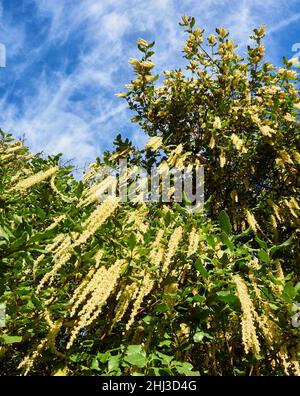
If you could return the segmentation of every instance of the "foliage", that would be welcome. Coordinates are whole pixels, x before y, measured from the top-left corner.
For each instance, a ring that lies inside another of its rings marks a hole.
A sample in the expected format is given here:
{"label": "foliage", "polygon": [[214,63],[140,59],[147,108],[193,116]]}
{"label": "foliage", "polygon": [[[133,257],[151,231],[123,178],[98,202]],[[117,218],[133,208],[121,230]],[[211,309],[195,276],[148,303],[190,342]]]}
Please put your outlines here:
{"label": "foliage", "polygon": [[[128,90],[118,96],[124,97],[135,114],[132,122],[137,122],[149,136],[161,136],[166,146],[182,144],[185,152],[189,152],[191,157],[198,156],[205,167],[205,184],[206,194],[210,200],[207,209],[210,218],[216,219],[220,210],[226,210],[233,222],[234,231],[240,232],[245,229],[245,211],[250,210],[267,238],[276,243],[281,243],[292,235],[299,240],[299,205],[297,200],[300,195],[299,185],[300,165],[299,143],[300,139],[299,114],[300,105],[298,88],[299,76],[293,68],[294,62],[284,58],[284,67],[278,68],[264,60],[265,49],[262,41],[265,35],[265,28],[254,29],[254,34],[250,37],[255,44],[247,47],[247,55],[244,59],[237,53],[237,45],[230,39],[228,30],[222,28],[216,29],[216,35],[210,35],[205,40],[204,31],[195,26],[195,19],[184,17],[181,24],[188,36],[183,51],[187,64],[186,71],[179,69],[171,71],[166,70],[160,80],[161,84],[157,84],[159,76],[153,74],[154,64],[150,61],[154,53],[153,44],[141,40],[138,45],[142,55],[141,60],[131,59],[136,78],[125,86]],[[289,257],[285,257],[287,267],[299,271],[299,243],[296,250],[289,250]]]}
{"label": "foliage", "polygon": [[[183,17],[189,36],[185,49],[190,68],[197,78],[184,77],[181,71],[167,72],[163,88],[155,88],[151,72],[152,44],[139,40],[139,48],[145,54],[142,61],[131,60],[139,76],[127,96],[130,106],[138,112],[138,120],[151,138],[144,150],[138,150],[127,140],[117,137],[114,154],[108,152],[89,167],[79,182],[72,176],[72,167],[60,164],[60,156],[43,158],[29,153],[22,143],[1,132],[0,151],[0,303],[6,305],[6,324],[0,330],[0,374],[5,375],[35,374],[40,375],[299,375],[299,329],[291,324],[300,292],[296,263],[298,248],[298,215],[297,200],[299,169],[295,147],[299,142],[299,125],[294,107],[298,96],[288,81],[289,65],[281,78],[269,73],[271,66],[261,65],[263,29],[254,32],[258,48],[249,49],[249,62],[243,67],[224,29],[219,29],[217,38],[209,38],[214,54],[214,40],[220,42],[219,57],[212,59],[204,52],[199,52],[203,33],[194,26],[194,19]],[[181,203],[120,202],[119,198],[108,198],[99,205],[99,194],[113,186],[109,173],[102,177],[106,164],[115,167],[117,158],[128,158],[131,167],[138,165],[199,166],[205,161],[206,171],[207,201],[204,211],[190,214]],[[274,83],[281,87],[275,104]],[[266,144],[273,152],[273,161],[266,154]],[[280,162],[280,150],[291,160]],[[232,133],[236,134],[240,151],[232,141]],[[284,199],[295,204],[291,207],[279,203]],[[255,115],[260,119],[262,131],[254,121]],[[273,209],[276,223],[269,227]],[[280,187],[285,179],[286,189]],[[246,70],[251,78],[246,80]]]}

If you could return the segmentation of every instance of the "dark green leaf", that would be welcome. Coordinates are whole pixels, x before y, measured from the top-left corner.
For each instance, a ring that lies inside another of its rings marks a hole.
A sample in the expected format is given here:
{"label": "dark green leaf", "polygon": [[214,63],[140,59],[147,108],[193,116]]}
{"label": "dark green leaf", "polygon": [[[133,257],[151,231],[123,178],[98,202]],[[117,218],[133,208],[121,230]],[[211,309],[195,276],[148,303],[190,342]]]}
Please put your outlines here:
{"label": "dark green leaf", "polygon": [[232,227],[228,214],[227,215],[226,211],[222,210],[219,215],[219,220],[221,229],[228,235],[231,233]]}

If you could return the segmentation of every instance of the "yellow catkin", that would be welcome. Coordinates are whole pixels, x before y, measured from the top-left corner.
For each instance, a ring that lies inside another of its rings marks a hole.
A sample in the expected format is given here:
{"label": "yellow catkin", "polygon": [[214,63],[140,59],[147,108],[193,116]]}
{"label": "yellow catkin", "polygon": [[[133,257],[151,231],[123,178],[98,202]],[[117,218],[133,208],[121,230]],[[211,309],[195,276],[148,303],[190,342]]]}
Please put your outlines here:
{"label": "yellow catkin", "polygon": [[33,153],[32,154],[28,154],[21,157],[22,160],[26,160],[27,161],[31,159],[36,157],[38,155]]}
{"label": "yellow catkin", "polygon": [[[54,239],[52,243],[47,245],[45,248],[46,251],[50,253],[50,252],[54,252],[59,248],[60,244],[64,241],[65,237],[65,235],[63,234],[58,234]],[[33,265],[33,275],[35,278],[35,274],[38,266],[41,261],[45,258],[45,254],[42,254],[36,259]]]}
{"label": "yellow catkin", "polygon": [[257,315],[256,311],[254,316],[256,321],[263,336],[269,347],[272,349],[273,343],[275,339],[276,335],[276,332],[278,332],[278,330],[274,323],[270,320],[268,313],[265,313],[261,315]]}
{"label": "yellow catkin", "polygon": [[260,305],[261,305],[263,309],[263,313],[259,316],[256,311],[253,312],[255,319],[264,338],[269,347],[269,348],[273,349],[277,336],[278,332],[278,328],[276,324],[277,319],[273,315],[268,302],[264,301],[260,290],[257,284],[257,280],[254,274],[250,272],[249,276],[251,283],[253,289],[257,300]]}
{"label": "yellow catkin", "polygon": [[37,287],[36,292],[38,294],[46,283],[52,284],[51,283],[53,282],[54,278],[57,273],[61,268],[63,266],[68,262],[72,254],[71,251],[71,238],[67,235],[59,247],[57,249],[54,255],[55,263],[51,270],[44,275],[39,284]]}
{"label": "yellow catkin", "polygon": [[50,330],[47,336],[47,342],[49,349],[50,347],[51,352],[58,356],[63,358],[65,357],[62,353],[57,350],[55,342],[57,334],[58,334],[61,328],[63,322],[62,319],[56,320],[58,321],[53,322],[47,309],[44,315],[44,316],[48,325],[50,329]]}
{"label": "yellow catkin", "polygon": [[[193,255],[193,254],[197,252],[199,245],[199,238],[200,236],[198,231],[194,228],[190,231],[189,238],[189,244],[187,253],[187,257],[189,257]],[[178,277],[178,279],[179,283],[183,282],[188,272],[191,270],[192,266],[190,261],[187,261],[181,270],[180,274],[177,274],[177,271],[173,272],[172,276],[173,274]]]}
{"label": "yellow catkin", "polygon": [[271,206],[278,221],[281,222],[282,220],[282,218],[280,214],[280,209],[271,199],[267,199],[269,200],[267,201],[270,206]]}
{"label": "yellow catkin", "polygon": [[171,167],[176,165],[176,163],[180,156],[183,150],[183,146],[184,145],[180,144],[172,151],[171,151],[168,157],[167,162]]}
{"label": "yellow catkin", "polygon": [[147,232],[148,228],[149,227],[147,223],[145,223],[145,219],[148,212],[147,211],[144,205],[141,208],[135,211],[130,214],[128,219],[128,223],[133,223],[133,227],[137,232],[137,238],[139,241],[141,240],[143,235]]}
{"label": "yellow catkin", "polygon": [[55,184],[55,182],[56,174],[55,174],[51,176],[50,182],[50,186],[53,191],[57,194],[61,196],[63,200],[68,201],[73,201],[77,198],[70,198],[66,196],[58,190]]}
{"label": "yellow catkin", "polygon": [[281,361],[282,366],[286,375],[289,376],[292,374],[294,374],[296,376],[300,376],[300,371],[299,362],[295,359],[289,359],[289,358],[286,346],[282,346],[278,354],[279,357]]}
{"label": "yellow catkin", "polygon": [[130,303],[135,300],[139,290],[138,285],[136,282],[131,283],[133,284],[128,285],[118,294],[117,299],[118,303],[115,309],[113,322],[112,327],[117,323],[121,321],[125,314]]}
{"label": "yellow catkin", "polygon": [[300,153],[296,151],[294,151],[293,154],[294,161],[299,164],[300,164]]}
{"label": "yellow catkin", "polygon": [[165,273],[168,269],[169,266],[171,262],[172,257],[175,255],[177,248],[182,238],[183,232],[181,225],[174,230],[174,231],[169,240],[167,251],[165,255],[163,264],[162,268],[162,272]]}
{"label": "yellow catkin", "polygon": [[94,178],[97,174],[97,169],[98,167],[96,163],[91,163],[88,165],[88,169],[84,172],[83,177],[83,178],[85,181],[89,181]]}
{"label": "yellow catkin", "polygon": [[141,38],[140,37],[137,41],[137,44],[141,46],[146,47],[146,48],[149,47],[149,43],[145,40]]}
{"label": "yellow catkin", "polygon": [[165,250],[163,246],[159,246],[157,250],[158,251],[153,251],[153,252],[150,256],[151,261],[150,261],[152,266],[157,267],[160,265],[163,259],[165,252]]}
{"label": "yellow catkin", "polygon": [[137,315],[144,299],[151,291],[153,287],[154,283],[154,282],[151,278],[151,277],[148,272],[144,277],[137,297],[133,305],[133,308],[128,322],[126,325],[126,330],[129,330],[131,326],[134,322],[135,318]]}
{"label": "yellow catkin", "polygon": [[284,287],[284,281],[285,279],[283,271],[281,265],[279,261],[277,261],[276,264],[276,277],[278,281],[274,284],[275,283],[271,283],[272,291],[277,294],[282,294]]}
{"label": "yellow catkin", "polygon": [[300,207],[297,201],[294,197],[291,197],[290,200],[290,205],[296,210],[300,210]]}
{"label": "yellow catkin", "polygon": [[257,257],[253,257],[248,263],[249,268],[253,269],[258,270],[262,267],[261,266]]}
{"label": "yellow catkin", "polygon": [[142,204],[145,202],[148,186],[148,177],[142,177],[138,182],[138,184],[134,192],[135,194],[131,197],[129,194],[130,199],[133,203],[137,203]]}
{"label": "yellow catkin", "polygon": [[260,230],[260,228],[254,216],[250,211],[246,211],[246,215],[247,221],[250,227],[253,231],[255,233],[257,233],[258,230]]}
{"label": "yellow catkin", "polygon": [[279,152],[279,161],[277,161],[277,158],[276,161],[277,162],[279,162],[279,164],[284,163],[288,163],[293,164],[293,161],[289,154],[290,153],[288,153],[284,150],[283,150]]}
{"label": "yellow catkin", "polygon": [[276,266],[277,277],[280,281],[284,281],[285,277],[280,263],[281,262],[277,261]]}
{"label": "yellow catkin", "polygon": [[299,361],[295,360],[292,360],[290,363],[291,369],[295,376],[300,376],[300,366]]}
{"label": "yellow catkin", "polygon": [[271,223],[274,230],[276,230],[278,225],[277,226],[277,222],[276,219],[274,215],[271,215]]}
{"label": "yellow catkin", "polygon": [[19,365],[18,369],[24,368],[24,375],[26,376],[32,369],[35,362],[39,356],[43,353],[44,349],[48,347],[50,348],[51,352],[55,354],[61,358],[65,358],[65,356],[56,349],[55,340],[57,335],[61,328],[62,324],[61,320],[54,322],[52,321],[48,312],[46,312],[44,316],[50,329],[47,335],[39,344],[33,353],[26,356]]}
{"label": "yellow catkin", "polygon": [[47,338],[44,338],[39,344],[33,353],[30,355],[25,356],[25,357],[20,364],[19,363],[18,369],[24,368],[24,373],[22,373],[26,376],[29,373],[33,366],[36,359],[40,356],[47,345]]}
{"label": "yellow catkin", "polygon": [[23,143],[19,140],[15,140],[17,141],[12,142],[3,146],[5,147],[4,148],[0,149],[5,151],[9,148],[18,147],[23,146]]}
{"label": "yellow catkin", "polygon": [[68,262],[72,255],[73,249],[78,246],[86,242],[92,234],[94,234],[98,229],[116,209],[119,203],[119,198],[109,198],[101,204],[88,218],[83,225],[85,229],[83,233],[81,234],[74,233],[73,236],[76,240],[73,244],[69,236],[67,236],[65,238],[53,253],[54,255],[55,264],[51,270],[47,273],[43,277],[38,286],[36,292],[39,293],[43,286],[47,283],[51,284],[53,281],[55,276],[60,269]]}
{"label": "yellow catkin", "polygon": [[146,144],[145,148],[152,149],[154,151],[158,150],[162,145],[162,138],[156,136],[151,138],[150,139]]}
{"label": "yellow catkin", "polygon": [[163,174],[168,174],[168,173],[170,169],[166,161],[162,161],[157,168],[157,170],[160,175]]}
{"label": "yellow catkin", "polygon": [[77,309],[88,297],[98,286],[102,282],[104,278],[107,274],[107,271],[105,267],[101,267],[95,272],[90,274],[91,278],[91,279],[86,282],[84,280],[82,285],[81,285],[75,290],[73,298],[70,301],[70,303],[74,303],[71,310],[70,315],[71,317],[75,315]]}
{"label": "yellow catkin", "polygon": [[13,152],[21,150],[23,147],[22,143],[20,141],[20,144],[13,147],[8,148],[6,151],[8,153],[13,153]]}
{"label": "yellow catkin", "polygon": [[181,323],[180,326],[180,328],[177,333],[176,333],[179,338],[180,340],[181,338],[181,342],[188,340],[190,335],[191,330],[189,325],[185,323]]}
{"label": "yellow catkin", "polygon": [[50,374],[52,375],[50,376],[57,376],[61,377],[64,376],[68,376],[69,371],[67,367],[62,367],[64,368],[56,370]]}
{"label": "yellow catkin", "polygon": [[297,210],[298,212],[300,208],[295,198],[291,198],[289,202],[287,199],[283,201],[283,202],[288,209],[289,209],[291,214],[296,218],[298,218]]}
{"label": "yellow catkin", "polygon": [[220,159],[220,167],[223,168],[225,166],[226,162],[226,157],[224,151],[221,151],[219,159]]}
{"label": "yellow catkin", "polygon": [[116,178],[113,176],[108,176],[103,180],[99,183],[96,183],[86,189],[83,193],[83,195],[81,199],[78,204],[78,207],[86,206],[92,203],[99,201],[101,195],[105,193],[109,188],[113,188],[115,186],[116,182]]}
{"label": "yellow catkin", "polygon": [[6,155],[1,155],[0,160],[2,161],[0,162],[5,162],[13,158],[14,158],[13,154],[4,154]]}
{"label": "yellow catkin", "polygon": [[216,143],[214,135],[212,135],[210,139],[209,146],[212,150],[215,146],[216,144]]}
{"label": "yellow catkin", "polygon": [[232,190],[234,191],[231,191],[230,195],[233,202],[237,203],[238,201],[238,194],[236,190]]}
{"label": "yellow catkin", "polygon": [[242,314],[241,322],[242,330],[242,338],[245,351],[247,353],[251,350],[256,354],[260,352],[260,346],[255,327],[255,318],[256,312],[250,297],[248,293],[248,289],[245,283],[241,277],[236,274],[233,278],[236,285],[237,291],[238,296],[241,304]]}
{"label": "yellow catkin", "polygon": [[117,260],[106,272],[97,286],[92,293],[86,304],[82,308],[78,313],[78,319],[71,333],[69,341],[66,348],[68,349],[72,346],[76,339],[81,329],[91,324],[98,317],[101,312],[103,307],[108,299],[115,288],[118,280],[121,274],[123,263],[124,265],[124,260]]}
{"label": "yellow catkin", "polygon": [[36,274],[37,268],[40,263],[45,258],[45,254],[40,255],[35,261],[34,260],[32,272],[33,276],[34,281],[36,277]]}
{"label": "yellow catkin", "polygon": [[66,237],[66,235],[62,233],[59,233],[54,239],[52,243],[47,245],[45,249],[46,250],[49,252],[55,252],[59,247],[65,241]]}
{"label": "yellow catkin", "polygon": [[237,136],[237,135],[233,133],[231,136],[231,139],[233,144],[237,150],[243,153],[247,153],[247,149],[244,147],[244,143],[242,139]]}
{"label": "yellow catkin", "polygon": [[57,165],[56,167],[52,167],[46,171],[43,171],[33,175],[25,179],[18,182],[12,189],[12,191],[23,191],[40,182],[50,177],[56,173],[58,169]]}
{"label": "yellow catkin", "polygon": [[51,225],[46,228],[45,231],[48,231],[53,229],[59,224],[61,224],[59,223],[67,217],[65,215],[61,215],[61,216],[56,217]]}
{"label": "yellow catkin", "polygon": [[288,376],[290,375],[289,368],[290,370],[290,365],[288,361],[288,356],[287,351],[285,346],[282,346],[278,354],[279,357],[281,361],[282,365],[283,368],[286,375]]}
{"label": "yellow catkin", "polygon": [[119,198],[113,197],[114,198],[109,198],[104,201],[100,206],[95,209],[83,225],[84,231],[74,243],[74,247],[86,242],[92,234],[94,234],[98,229],[114,212],[117,208],[119,204]]}
{"label": "yellow catkin", "polygon": [[163,229],[159,229],[157,233],[156,237],[152,245],[151,244],[150,257],[150,262],[151,266],[159,266],[162,261],[164,254],[164,250],[165,250],[161,243],[164,233],[164,231]]}
{"label": "yellow catkin", "polygon": [[152,62],[150,61],[144,61],[140,62],[140,65],[145,68],[148,69],[150,69],[154,67],[156,65]]}
{"label": "yellow catkin", "polygon": [[271,137],[274,132],[275,132],[271,127],[267,125],[264,125],[260,127],[260,132],[261,130],[262,135],[266,136]]}
{"label": "yellow catkin", "polygon": [[[81,282],[73,292],[72,298],[70,300],[70,304],[73,303],[79,299],[81,294],[82,294],[92,278],[96,272],[97,268],[96,267],[92,267],[85,276],[83,280]],[[76,263],[77,264],[76,268],[80,265]]]}
{"label": "yellow catkin", "polygon": [[199,245],[199,234],[195,228],[193,228],[189,235],[189,244],[187,256],[189,257],[195,253],[196,253],[197,250]]}
{"label": "yellow catkin", "polygon": [[[71,315],[72,317],[74,315],[77,308],[85,299],[88,294],[93,290],[93,285],[94,284],[90,285],[91,281],[91,279],[95,279],[94,275],[95,275],[98,269],[101,262],[101,260],[103,256],[103,251],[99,250],[95,255],[94,257],[93,257],[96,262],[94,267],[91,268],[88,273],[78,287],[74,290],[73,295],[70,301],[70,304],[76,303],[72,306]],[[102,273],[104,269],[106,271],[104,267],[103,266],[102,271]]]}
{"label": "yellow catkin", "polygon": [[101,250],[100,250],[94,255],[93,259],[96,261],[95,266],[96,270],[98,268],[101,262],[104,252]]}
{"label": "yellow catkin", "polygon": [[20,177],[23,173],[23,171],[19,171],[21,172],[17,172],[11,179],[11,182],[12,184],[16,182],[20,179]]}
{"label": "yellow catkin", "polygon": [[213,123],[213,128],[214,130],[219,129],[223,128],[222,127],[222,125],[221,120],[219,116],[216,116]]}

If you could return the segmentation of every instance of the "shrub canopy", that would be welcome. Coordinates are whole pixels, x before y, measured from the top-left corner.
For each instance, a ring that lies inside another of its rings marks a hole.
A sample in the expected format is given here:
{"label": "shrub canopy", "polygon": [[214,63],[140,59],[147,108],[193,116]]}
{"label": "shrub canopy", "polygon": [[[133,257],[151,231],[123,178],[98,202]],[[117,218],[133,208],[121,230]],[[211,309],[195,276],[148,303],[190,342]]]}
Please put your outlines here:
{"label": "shrub canopy", "polygon": [[[88,168],[79,182],[72,176],[72,167],[61,163],[60,156],[43,157],[30,153],[22,143],[1,131],[0,152],[0,311],[5,309],[5,321],[0,322],[0,371],[2,375],[36,374],[49,375],[299,375],[299,331],[296,311],[300,296],[299,269],[299,202],[299,130],[297,76],[292,69],[292,63],[285,60],[285,68],[278,69],[263,61],[263,27],[254,31],[255,46],[248,49],[248,60],[243,60],[235,52],[235,47],[224,28],[217,29],[204,46],[203,31],[194,27],[195,19],[184,17],[182,23],[188,35],[184,50],[188,65],[185,75],[181,70],[165,72],[162,86],[157,88],[151,60],[153,44],[140,39],[138,45],[144,57],[140,60],[131,60],[137,75],[123,95],[136,113],[135,119],[152,139],[143,150],[138,150],[127,140],[117,137],[114,152],[106,153]],[[203,212],[189,213],[182,203],[121,202],[116,196],[99,204],[99,193],[112,186],[111,174],[102,175],[105,164],[115,169],[118,158],[127,158],[131,166],[142,165],[204,166],[206,202]]]}

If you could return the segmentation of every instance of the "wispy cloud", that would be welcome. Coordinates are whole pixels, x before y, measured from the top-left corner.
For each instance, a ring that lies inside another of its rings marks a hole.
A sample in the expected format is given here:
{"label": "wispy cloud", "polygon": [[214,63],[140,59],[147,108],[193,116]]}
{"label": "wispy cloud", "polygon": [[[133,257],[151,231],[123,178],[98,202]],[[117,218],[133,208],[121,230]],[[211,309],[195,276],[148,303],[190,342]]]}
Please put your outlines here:
{"label": "wispy cloud", "polygon": [[114,97],[114,93],[122,90],[122,86],[132,78],[132,73],[127,63],[128,57],[137,56],[135,41],[141,36],[149,40],[155,40],[157,53],[154,58],[158,71],[182,65],[181,48],[185,38],[178,25],[181,15],[186,14],[195,16],[199,25],[212,32],[215,27],[225,25],[231,30],[233,38],[243,45],[254,27],[266,22],[273,34],[297,21],[300,17],[298,1],[291,0],[287,9],[286,1],[278,0],[253,1],[223,0],[187,0],[180,2],[169,0],[134,1],[108,0],[83,0],[75,2],[71,0],[32,0],[21,3],[16,0],[3,0],[0,9],[0,41],[7,45],[8,59],[7,69],[0,69],[0,87],[1,91],[0,106],[0,126],[16,135],[24,134],[33,150],[51,153],[63,152],[66,158],[74,158],[74,163],[81,164],[92,159],[102,151],[111,146],[114,136],[120,132],[132,138],[136,144],[141,144],[145,139],[141,131],[130,125],[130,115],[124,102]]}

